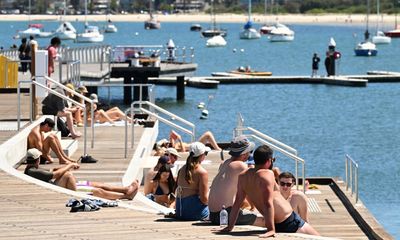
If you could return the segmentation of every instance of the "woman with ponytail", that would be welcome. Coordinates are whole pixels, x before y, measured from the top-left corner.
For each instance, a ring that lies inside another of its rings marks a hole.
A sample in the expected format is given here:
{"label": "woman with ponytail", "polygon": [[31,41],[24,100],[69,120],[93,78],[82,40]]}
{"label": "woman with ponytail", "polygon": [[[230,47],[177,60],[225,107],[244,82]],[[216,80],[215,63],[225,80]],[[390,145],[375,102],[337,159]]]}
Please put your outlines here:
{"label": "woman with ponytail", "polygon": [[195,142],[190,145],[190,153],[184,166],[179,170],[177,178],[177,188],[176,211],[176,218],[183,220],[202,220],[208,217],[209,213],[208,205],[208,173],[201,165],[201,163],[205,158],[207,154],[211,149],[200,142]]}

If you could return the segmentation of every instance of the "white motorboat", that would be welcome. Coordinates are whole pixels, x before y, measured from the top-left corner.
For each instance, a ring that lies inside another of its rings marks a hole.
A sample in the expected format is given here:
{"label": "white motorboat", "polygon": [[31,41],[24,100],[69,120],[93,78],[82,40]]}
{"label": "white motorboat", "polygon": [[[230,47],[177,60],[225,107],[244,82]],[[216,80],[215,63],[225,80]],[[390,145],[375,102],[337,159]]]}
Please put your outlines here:
{"label": "white motorboat", "polygon": [[75,40],[77,35],[76,32],[76,30],[70,22],[64,22],[60,24],[60,25],[56,30],[54,35],[58,37],[63,40]]}
{"label": "white motorboat", "polygon": [[82,43],[90,43],[103,42],[104,38],[104,35],[100,33],[99,28],[96,26],[86,26],[85,28],[85,32],[83,33],[78,34],[76,38],[76,41]]}
{"label": "white motorboat", "polygon": [[262,36],[261,35],[254,27],[253,29],[253,24],[251,20],[251,0],[249,0],[248,3],[248,20],[246,24],[244,25],[244,29],[240,33],[239,35],[240,39],[258,39]]}
{"label": "white motorboat", "polygon": [[385,36],[385,34],[381,31],[377,31],[376,35],[372,37],[372,42],[376,44],[387,44],[391,43],[391,37]]}
{"label": "white motorboat", "polygon": [[277,23],[274,27],[270,32],[268,38],[271,42],[284,42],[293,41],[294,39],[294,35],[295,33],[285,25],[283,24]]}
{"label": "white motorboat", "polygon": [[114,33],[118,32],[118,30],[116,26],[110,21],[112,20],[108,20],[106,27],[105,25],[105,30],[103,30],[107,33]]}
{"label": "white motorboat", "polygon": [[208,47],[221,47],[226,46],[227,42],[226,41],[222,36],[218,35],[216,36],[215,36],[207,40],[206,45]]}
{"label": "white motorboat", "polygon": [[31,36],[35,37],[36,38],[47,38],[52,37],[54,33],[52,32],[42,32],[41,28],[43,27],[42,24],[29,24],[28,27],[28,29],[24,30],[18,31],[17,36],[20,38],[28,38]]}

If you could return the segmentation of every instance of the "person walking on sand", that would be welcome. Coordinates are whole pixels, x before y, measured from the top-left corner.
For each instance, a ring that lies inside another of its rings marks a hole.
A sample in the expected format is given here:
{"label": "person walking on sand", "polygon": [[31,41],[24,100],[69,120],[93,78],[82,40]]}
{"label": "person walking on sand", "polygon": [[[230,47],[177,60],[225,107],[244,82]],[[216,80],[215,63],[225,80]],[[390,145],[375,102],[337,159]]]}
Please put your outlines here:
{"label": "person walking on sand", "polygon": [[313,54],[312,63],[312,73],[311,77],[316,77],[317,75],[317,71],[318,73],[320,59],[317,53],[315,53]]}
{"label": "person walking on sand", "polygon": [[281,194],[278,186],[275,180],[274,174],[271,170],[273,166],[274,159],[272,149],[266,145],[262,145],[255,150],[254,154],[255,168],[250,168],[239,175],[238,184],[238,188],[235,200],[228,221],[228,226],[220,231],[223,232],[228,232],[232,231],[238,216],[240,207],[246,197],[252,202],[263,217],[268,232],[259,236],[264,238],[274,237],[276,232],[299,233],[315,235],[319,235],[319,233],[309,224],[299,217],[300,216],[293,211],[290,204]]}

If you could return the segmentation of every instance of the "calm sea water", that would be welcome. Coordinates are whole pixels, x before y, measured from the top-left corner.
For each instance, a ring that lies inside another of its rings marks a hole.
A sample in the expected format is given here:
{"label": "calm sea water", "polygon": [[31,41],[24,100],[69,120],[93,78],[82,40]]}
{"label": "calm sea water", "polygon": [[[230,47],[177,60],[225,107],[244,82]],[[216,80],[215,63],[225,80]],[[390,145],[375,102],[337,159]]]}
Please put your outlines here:
{"label": "calm sea water", "polygon": [[[176,92],[174,87],[156,86],[157,104],[195,123],[199,134],[207,130],[213,131],[219,141],[230,141],[238,112],[243,115],[246,125],[257,129],[297,149],[301,157],[306,160],[307,176],[335,176],[344,177],[344,155],[348,154],[360,164],[359,178],[360,197],[363,202],[379,221],[396,239],[400,239],[400,222],[399,218],[400,190],[398,186],[400,167],[399,161],[400,129],[400,106],[397,101],[400,90],[400,83],[384,83],[380,84],[370,84],[365,88],[355,88],[319,85],[281,85],[277,84],[231,85],[222,85],[212,90],[186,88],[186,102],[175,101]],[[320,73],[324,75],[323,59],[330,37],[334,37],[342,57],[337,63],[338,72],[342,74],[363,74],[370,70],[399,71],[400,39],[394,39],[390,45],[378,46],[378,56],[373,58],[354,57],[353,49],[356,42],[361,39],[364,28],[357,26],[348,26],[292,25],[291,28],[296,32],[295,41],[288,43],[271,43],[264,37],[258,40],[244,41],[237,37],[243,24],[221,24],[228,29],[227,46],[223,48],[205,48],[205,39],[200,37],[199,33],[189,31],[190,23],[164,23],[160,31],[144,31],[142,23],[116,23],[120,33],[106,35],[105,42],[112,45],[131,44],[165,44],[171,37],[178,46],[195,47],[196,62],[200,65],[195,75],[201,76],[210,75],[211,72],[230,70],[242,65],[250,65],[253,69],[271,71],[276,75],[309,75],[311,71],[311,58],[313,53],[318,52],[321,56]],[[12,36],[17,29],[25,29],[26,23],[20,22],[0,22],[0,45],[8,47],[13,44],[19,44],[19,40],[13,40]],[[200,112],[196,107],[199,102],[208,102],[209,96],[213,96],[208,106],[209,120],[199,120]],[[278,154],[278,164],[281,169],[293,171],[293,162]],[[117,88],[111,90],[113,100],[121,100],[121,89]],[[44,24],[49,31],[57,28],[58,22],[48,22]],[[169,128],[161,124],[160,137],[167,136]],[[39,44],[45,47],[48,43],[49,39],[40,39]],[[83,23],[74,23],[79,30],[83,28]],[[71,46],[79,45],[71,42],[63,42]],[[106,94],[106,90],[102,89],[99,96]]]}

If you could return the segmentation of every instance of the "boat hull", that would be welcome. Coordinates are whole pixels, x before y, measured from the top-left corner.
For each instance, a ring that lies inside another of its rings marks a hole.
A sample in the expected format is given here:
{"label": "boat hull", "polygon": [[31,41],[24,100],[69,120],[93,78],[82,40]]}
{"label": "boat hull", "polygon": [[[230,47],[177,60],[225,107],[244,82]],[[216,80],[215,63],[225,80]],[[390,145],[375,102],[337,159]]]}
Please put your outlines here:
{"label": "boat hull", "polygon": [[118,30],[115,25],[107,25],[105,28],[105,32],[108,33],[114,33],[118,32]]}
{"label": "boat hull", "polygon": [[384,34],[389,37],[394,38],[400,38],[400,29],[395,29],[397,30],[393,30],[385,32]]}
{"label": "boat hull", "polygon": [[354,51],[356,56],[376,56],[377,54],[377,50],[375,49],[355,49]]}
{"label": "boat hull", "polygon": [[202,29],[201,25],[195,24],[196,25],[192,25],[190,28],[190,31],[197,31],[197,32],[202,30]]}
{"label": "boat hull", "polygon": [[253,28],[249,28],[251,29],[244,29],[242,32],[241,31],[239,35],[240,39],[259,39],[261,36],[259,32]]}
{"label": "boat hull", "polygon": [[148,21],[145,21],[144,26],[145,29],[148,30],[156,30],[161,28],[161,26],[160,22],[152,20]]}
{"label": "boat hull", "polygon": [[391,43],[391,38],[386,36],[375,36],[372,38],[372,42],[375,44],[387,44]]}
{"label": "boat hull", "polygon": [[202,32],[201,33],[203,37],[209,38],[220,35],[220,36],[225,37],[227,36],[227,34],[226,30],[221,30],[215,29],[217,30],[206,30]]}
{"label": "boat hull", "polygon": [[268,37],[271,42],[289,42],[294,40],[294,35],[288,35],[274,34],[270,34]]}
{"label": "boat hull", "polygon": [[271,76],[272,74],[272,72],[256,72],[258,71],[252,72],[247,72],[233,71],[228,72],[231,74],[243,75],[248,76]]}

